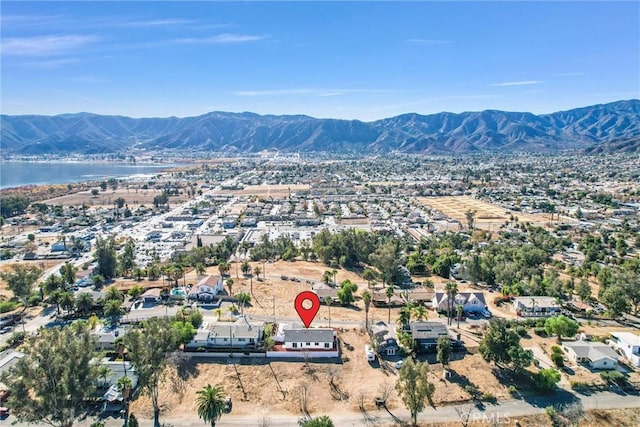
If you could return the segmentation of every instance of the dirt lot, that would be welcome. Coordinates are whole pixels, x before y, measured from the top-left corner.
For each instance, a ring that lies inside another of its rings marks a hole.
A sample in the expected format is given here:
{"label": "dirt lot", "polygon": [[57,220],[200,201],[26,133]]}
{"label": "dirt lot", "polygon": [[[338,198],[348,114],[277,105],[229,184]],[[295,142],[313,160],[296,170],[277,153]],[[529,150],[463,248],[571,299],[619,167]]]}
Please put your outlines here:
{"label": "dirt lot", "polygon": [[[236,360],[237,366],[223,361],[196,359],[190,367],[191,377],[179,388],[183,393],[177,393],[171,377],[164,383],[160,394],[163,413],[173,418],[193,416],[195,412],[194,393],[207,384],[220,384],[234,401],[234,414],[289,413],[300,413],[301,386],[307,383],[309,392],[309,408],[312,413],[336,413],[346,410],[358,411],[359,396],[363,395],[363,401],[367,410],[375,410],[374,397],[382,395],[382,389],[390,388],[388,404],[390,410],[403,406],[394,388],[398,372],[392,367],[386,370],[368,363],[363,356],[363,347],[369,340],[363,331],[350,329],[340,332],[343,354],[349,360],[342,363],[309,363],[307,368],[304,362],[270,362],[273,373],[264,360]],[[485,392],[491,392],[497,397],[509,398],[504,388],[491,376],[485,374],[489,368],[479,355],[467,355],[464,360],[451,362],[452,369]],[[436,405],[467,400],[469,395],[457,383],[442,380],[442,367],[434,364],[429,378],[437,386],[434,400]],[[152,417],[150,402],[147,397],[140,397],[132,404],[131,411],[146,417]],[[340,400],[334,399],[329,382],[331,375],[344,397]],[[350,351],[344,343],[349,343]]]}
{"label": "dirt lot", "polygon": [[[122,197],[132,210],[137,205],[153,206],[153,197],[161,194],[162,190],[149,189],[145,190],[132,188],[128,189],[124,188],[119,188],[114,191],[109,188],[105,192],[101,191],[96,197],[92,195],[90,190],[75,193],[47,200],[44,203],[56,205],[60,204],[64,206],[80,206],[85,204],[91,207],[100,206],[113,207],[115,200]],[[170,205],[186,201],[187,195],[180,195],[178,196],[171,196],[168,200]]]}
{"label": "dirt lot", "polygon": [[289,197],[289,192],[294,193],[298,191],[307,190],[309,189],[309,185],[282,185],[250,185],[241,190],[221,190],[216,193],[218,193],[249,196],[247,195],[254,195],[260,197],[272,197],[275,199]]}
{"label": "dirt lot", "polygon": [[475,210],[475,226],[478,228],[495,231],[501,225],[510,218],[511,214],[518,217],[519,222],[529,222],[536,225],[545,226],[549,223],[549,215],[535,214],[528,214],[521,212],[507,212],[504,208],[466,196],[448,196],[446,197],[427,197],[419,198],[420,202],[430,207],[440,211],[445,215],[453,218],[459,221],[466,227],[467,222],[465,214],[468,210]]}

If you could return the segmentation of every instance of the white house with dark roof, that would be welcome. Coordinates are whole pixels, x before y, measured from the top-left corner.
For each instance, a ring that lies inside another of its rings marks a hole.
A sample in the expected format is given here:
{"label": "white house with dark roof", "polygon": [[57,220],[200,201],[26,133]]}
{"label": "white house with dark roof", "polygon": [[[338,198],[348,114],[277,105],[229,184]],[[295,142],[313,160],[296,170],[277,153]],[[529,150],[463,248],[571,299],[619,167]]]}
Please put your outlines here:
{"label": "white house with dark roof", "polygon": [[611,338],[608,343],[615,349],[620,350],[629,361],[636,367],[640,367],[640,336],[629,332],[610,332]]}
{"label": "white house with dark roof", "polygon": [[523,296],[514,298],[513,303],[513,309],[517,314],[518,316],[529,317],[547,317],[560,314],[561,312],[561,305],[557,302],[555,297],[543,296]]}
{"label": "white house with dark roof", "polygon": [[292,329],[284,331],[284,337],[283,348],[289,351],[322,351],[335,349],[336,345],[336,335],[333,329]]}
{"label": "white house with dark roof", "polygon": [[585,341],[579,340],[571,342],[569,341],[563,342],[563,346],[568,356],[574,363],[587,365],[593,369],[614,369],[618,362],[618,353],[609,346],[601,342],[593,341]]}
{"label": "white house with dark roof", "polygon": [[[477,313],[486,308],[486,304],[483,292],[459,292],[454,298],[453,310],[455,310],[458,305],[462,305],[465,312],[470,313]],[[449,295],[445,292],[437,292],[433,294],[432,305],[436,311],[447,311],[449,308],[448,301],[449,303]]]}

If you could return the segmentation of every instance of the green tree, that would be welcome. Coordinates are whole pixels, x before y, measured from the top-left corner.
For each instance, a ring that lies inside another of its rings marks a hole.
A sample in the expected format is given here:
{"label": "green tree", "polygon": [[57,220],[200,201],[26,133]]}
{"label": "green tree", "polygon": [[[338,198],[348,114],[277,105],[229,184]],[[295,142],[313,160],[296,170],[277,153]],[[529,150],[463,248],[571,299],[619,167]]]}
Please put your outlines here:
{"label": "green tree", "polygon": [[365,329],[368,329],[368,324],[369,326],[368,320],[368,316],[372,299],[371,293],[366,290],[362,292],[362,299],[364,303],[365,309]]}
{"label": "green tree", "polygon": [[241,270],[244,276],[248,276],[251,270],[251,268],[250,264],[246,261],[244,261],[241,265]]}
{"label": "green tree", "polygon": [[108,299],[104,304],[103,311],[104,315],[111,318],[111,324],[115,324],[120,316],[125,313],[121,305],[123,303],[116,299]]}
{"label": "green tree", "polygon": [[76,279],[77,268],[73,264],[69,262],[65,262],[59,271],[60,275],[66,284],[71,285],[75,283]]}
{"label": "green tree", "polygon": [[372,283],[376,278],[376,274],[373,270],[369,268],[365,268],[362,274],[363,279],[367,281],[367,287],[370,288]]}
{"label": "green tree", "polygon": [[242,314],[243,312],[244,314],[244,309],[246,306],[251,300],[251,295],[248,293],[244,292],[240,292],[236,294],[236,298],[240,304]]}
{"label": "green tree", "polygon": [[453,317],[453,310],[455,306],[455,298],[458,293],[457,283],[450,280],[445,286],[445,290],[447,297],[448,324],[451,325]]}
{"label": "green tree", "polygon": [[128,294],[131,298],[133,300],[137,299],[144,291],[142,287],[137,285],[135,286],[133,286],[128,292]]}
{"label": "green tree", "polygon": [[546,320],[544,325],[545,331],[548,335],[557,335],[559,340],[561,340],[563,336],[568,337],[572,337],[577,333],[579,328],[579,324],[575,321],[563,315],[550,317]]}
{"label": "green tree", "polygon": [[196,401],[198,416],[205,422],[210,423],[211,427],[215,427],[216,423],[220,420],[224,412],[225,404],[225,400],[224,393],[221,386],[218,385],[214,386],[208,385],[196,392],[197,397]]}
{"label": "green tree", "polygon": [[411,318],[412,308],[410,305],[405,305],[400,309],[399,314],[397,321],[397,322],[403,330],[409,323]]}
{"label": "green tree", "polygon": [[399,376],[396,385],[396,389],[400,395],[404,404],[410,412],[413,426],[417,426],[417,414],[425,409],[425,399],[430,402],[435,391],[435,386],[428,381],[428,376],[429,368],[427,362],[415,362],[410,357],[404,363],[399,372]]}
{"label": "green tree", "polygon": [[[41,273],[41,270],[34,266],[28,266],[20,264],[12,264],[11,267],[13,271],[9,272],[0,273],[0,277],[6,282],[9,289],[14,295],[18,299],[23,303],[23,311],[27,306],[27,300],[34,285]],[[24,334],[24,315],[22,318],[23,332]]]}
{"label": "green tree", "polygon": [[508,321],[498,318],[492,320],[481,341],[479,347],[479,352],[486,361],[492,362],[498,366],[509,366],[516,371],[529,365],[533,359],[533,355],[531,350],[524,350],[520,343],[520,337],[514,329],[508,327]]}
{"label": "green tree", "polygon": [[357,284],[354,283],[347,279],[341,283],[341,287],[337,293],[338,299],[343,306],[350,305],[355,301],[354,292],[358,291],[357,290]]}
{"label": "green tree", "polygon": [[8,405],[17,421],[23,423],[45,423],[53,427],[71,427],[75,420],[87,415],[92,407],[97,376],[97,366],[91,362],[96,355],[95,341],[85,329],[79,333],[70,328],[43,329],[23,350],[27,356],[22,358],[6,373],[2,377],[2,382],[6,385],[9,392]]}
{"label": "green tree", "polygon": [[604,293],[602,294],[601,301],[607,308],[610,315],[615,318],[630,310],[630,305],[628,297],[625,294],[625,290],[620,285],[615,284],[608,287]]}
{"label": "green tree", "polygon": [[422,321],[427,320],[428,316],[428,311],[426,307],[422,304],[418,304],[412,307],[412,316],[418,321]]}
{"label": "green tree", "polygon": [[458,304],[456,307],[457,325],[458,330],[460,327],[460,321],[462,317],[464,314],[464,308],[462,305]]}
{"label": "green tree", "polygon": [[129,238],[124,246],[123,251],[120,256],[118,261],[120,269],[123,275],[129,275],[135,267],[135,244],[133,239]]}
{"label": "green tree", "polygon": [[106,239],[99,237],[97,238],[96,243],[95,257],[98,264],[97,269],[99,274],[106,279],[115,278],[117,265],[116,248],[116,243],[113,236]]}
{"label": "green tree", "polygon": [[232,278],[228,278],[226,281],[226,285],[229,291],[229,296],[231,296],[233,295],[232,291],[233,289],[234,281]]}
{"label": "green tree", "polygon": [[591,286],[587,280],[583,278],[579,281],[577,286],[576,288],[576,292],[578,295],[581,301],[584,302],[588,300],[591,296]]}
{"label": "green tree", "polygon": [[560,373],[554,368],[549,368],[547,369],[542,369],[538,372],[533,374],[532,375],[534,386],[539,391],[547,393],[551,392],[556,389],[556,384],[560,381],[561,377]]}
{"label": "green tree", "polygon": [[108,287],[105,293],[104,297],[105,301],[114,300],[115,300],[121,303],[124,301],[124,295],[122,291],[118,289],[115,285],[111,285],[113,286]]}
{"label": "green tree", "polygon": [[164,372],[168,364],[167,357],[168,353],[177,349],[180,337],[178,331],[172,328],[169,320],[153,318],[146,321],[140,327],[132,329],[125,335],[123,340],[128,352],[131,363],[136,371],[141,390],[150,397],[152,403],[154,416],[154,427],[160,427],[159,418],[160,413],[159,400],[159,386]]}
{"label": "green tree", "polygon": [[123,398],[124,416],[124,425],[130,427],[128,411],[129,411],[129,400],[133,385],[132,379],[127,376],[123,376],[118,379],[117,383],[117,387],[118,391],[122,394]]}
{"label": "green tree", "polygon": [[399,249],[397,242],[392,241],[378,247],[369,257],[370,262],[381,272],[381,277],[384,284],[391,285],[395,285],[398,275],[399,266],[403,264]]}
{"label": "green tree", "polygon": [[83,316],[85,316],[90,313],[94,305],[94,302],[92,294],[87,292],[82,292],[77,294],[76,298],[75,305],[79,313]]}
{"label": "green tree", "polygon": [[60,299],[60,305],[63,309],[67,311],[67,315],[70,315],[73,310],[74,310],[75,306],[75,300],[73,294],[70,292],[66,291],[61,294]]}
{"label": "green tree", "polygon": [[438,337],[436,350],[437,352],[437,361],[441,363],[445,367],[449,362],[452,351],[452,346],[451,339],[447,336]]}

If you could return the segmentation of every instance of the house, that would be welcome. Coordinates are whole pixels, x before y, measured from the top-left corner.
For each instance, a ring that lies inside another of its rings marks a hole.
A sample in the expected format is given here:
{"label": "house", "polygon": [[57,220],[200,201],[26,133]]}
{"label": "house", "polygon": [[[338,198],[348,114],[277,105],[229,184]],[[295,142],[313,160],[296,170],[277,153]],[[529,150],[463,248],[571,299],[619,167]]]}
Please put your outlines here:
{"label": "house", "polygon": [[[465,312],[470,313],[478,313],[486,308],[486,304],[483,292],[459,292],[454,298],[453,310],[456,310],[457,305],[462,305]],[[444,311],[448,311],[449,308],[448,303],[449,295],[445,292],[435,292],[432,301],[433,308],[440,312]]]}
{"label": "house", "polygon": [[546,317],[561,314],[561,306],[557,303],[556,298],[547,296],[527,296],[525,297],[516,297],[513,301],[513,309],[517,314],[519,316],[528,317],[526,316],[539,317]]}
{"label": "house", "polygon": [[333,302],[337,302],[338,300],[338,290],[335,288],[317,288],[319,289],[314,289],[313,291],[318,297],[321,303],[324,304],[327,297],[331,298]]}
{"label": "house", "polygon": [[[416,350],[418,353],[435,352],[438,338],[449,336],[447,328],[445,324],[438,322],[411,322],[409,325],[409,330],[413,339],[416,344]],[[459,346],[459,342],[452,339],[452,347],[456,347]]]}
{"label": "house", "polygon": [[390,300],[387,297],[384,291],[375,291],[371,293],[372,297],[372,302],[375,307],[383,307],[385,308],[390,306],[393,307],[400,307],[406,304],[400,295],[394,293]]}
{"label": "house", "polygon": [[288,351],[316,351],[335,350],[337,346],[336,339],[336,335],[333,329],[292,329],[284,331],[284,337],[283,348]]}
{"label": "house", "polygon": [[379,354],[387,356],[395,356],[399,352],[400,348],[398,344],[396,339],[389,337],[382,341],[378,346],[377,350]]}
{"label": "house", "polygon": [[98,349],[103,350],[116,350],[116,341],[118,337],[122,337],[126,334],[126,330],[122,327],[112,328],[103,327],[98,329],[91,332],[92,336],[96,337],[97,345]]}
{"label": "house", "polygon": [[620,350],[629,361],[636,367],[640,367],[640,336],[629,332],[610,332],[611,338],[608,343],[615,349]]}
{"label": "house", "polygon": [[138,376],[130,362],[110,361],[106,359],[94,362],[109,368],[108,374],[105,378],[101,377],[98,378],[98,385],[108,389],[102,395],[103,405],[102,412],[119,412],[122,408],[123,395],[118,389],[117,381],[125,375],[131,379],[132,387],[131,396],[135,390],[138,384]]}
{"label": "house", "polygon": [[577,364],[586,364],[592,369],[614,369],[617,364],[618,354],[609,346],[603,343],[595,341],[585,341],[580,340],[571,342],[564,342],[563,347],[570,359]]}
{"label": "house", "polygon": [[156,303],[160,301],[161,299],[161,289],[159,288],[152,288],[147,290],[142,294],[140,295],[140,299],[145,303]]}
{"label": "house", "polygon": [[225,350],[236,350],[241,351],[259,349],[262,345],[264,327],[264,323],[249,323],[244,318],[234,323],[225,322],[209,324],[205,323],[197,332],[193,340],[186,344],[185,348],[192,350],[202,348]]}
{"label": "house", "polygon": [[188,297],[189,299],[201,301],[212,301],[217,294],[223,291],[223,280],[222,276],[216,275],[209,275],[204,278],[196,285],[189,290]]}

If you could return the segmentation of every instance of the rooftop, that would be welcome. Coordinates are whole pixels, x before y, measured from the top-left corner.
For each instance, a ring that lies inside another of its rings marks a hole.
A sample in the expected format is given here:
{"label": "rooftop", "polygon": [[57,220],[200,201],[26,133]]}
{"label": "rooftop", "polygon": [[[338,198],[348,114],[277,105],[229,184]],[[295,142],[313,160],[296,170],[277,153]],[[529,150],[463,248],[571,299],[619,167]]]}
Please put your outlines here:
{"label": "rooftop", "polygon": [[618,359],[618,353],[609,346],[601,342],[581,341],[576,341],[572,342],[564,342],[563,345],[568,348],[572,349],[579,358],[587,358],[592,361],[599,360],[606,357],[616,360]]}
{"label": "rooftop", "polygon": [[293,330],[284,330],[284,336],[285,342],[329,342],[333,341],[334,335],[334,331],[331,329],[295,329]]}

